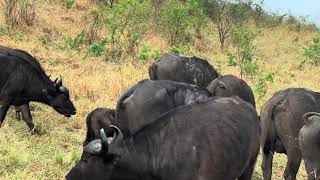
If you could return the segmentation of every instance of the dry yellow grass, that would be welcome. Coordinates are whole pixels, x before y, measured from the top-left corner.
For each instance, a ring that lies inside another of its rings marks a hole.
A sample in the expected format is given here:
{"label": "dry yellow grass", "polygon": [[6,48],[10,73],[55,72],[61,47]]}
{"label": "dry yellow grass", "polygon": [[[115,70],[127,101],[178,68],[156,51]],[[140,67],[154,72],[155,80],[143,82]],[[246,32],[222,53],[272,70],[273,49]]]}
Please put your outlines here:
{"label": "dry yellow grass", "polygon": [[[78,113],[74,118],[67,119],[52,110],[52,109],[36,103],[31,104],[34,108],[33,115],[35,124],[41,129],[41,135],[30,135],[24,122],[19,122],[14,119],[13,112],[10,111],[0,131],[0,179],[62,179],[81,154],[81,143],[84,139],[85,127],[85,116],[96,107],[105,107],[114,108],[118,97],[126,89],[138,81],[148,77],[147,72],[148,64],[133,63],[134,59],[130,57],[120,64],[103,57],[88,57],[84,59],[84,51],[61,50],[54,47],[54,43],[63,43],[61,36],[75,36],[88,26],[90,11],[95,8],[86,0],[78,0],[75,7],[67,11],[60,3],[53,3],[49,4],[45,1],[38,1],[37,21],[34,27],[27,27],[18,29],[10,36],[0,36],[0,44],[25,50],[31,53],[40,61],[47,73],[55,77],[60,73],[63,77],[65,85],[69,88]],[[267,96],[258,102],[258,112],[263,103],[276,91],[290,87],[305,87],[320,92],[320,79],[318,75],[320,68],[308,65],[303,69],[298,68],[299,63],[302,58],[302,49],[315,37],[320,36],[317,32],[295,32],[285,25],[264,30],[262,35],[257,39],[258,55],[266,70],[276,72],[275,81],[269,85]],[[214,35],[201,44],[203,48],[202,52],[194,50],[195,55],[208,58],[210,63],[216,67],[220,64],[223,74],[239,74],[238,69],[227,66],[227,56],[220,51],[217,37]],[[164,52],[168,51],[168,42],[155,32],[151,32],[145,39],[146,43],[155,48],[159,48]],[[274,162],[273,179],[281,179],[286,163],[286,157],[282,155],[277,155]],[[40,43],[39,37],[44,34],[52,39],[47,48]],[[257,165],[254,179],[261,179],[260,158]],[[298,179],[306,179],[303,167],[299,172]],[[14,34],[21,31],[23,35],[23,40],[17,40]],[[4,17],[0,13],[0,26],[4,26]],[[297,37],[299,38],[298,42],[292,42]]]}

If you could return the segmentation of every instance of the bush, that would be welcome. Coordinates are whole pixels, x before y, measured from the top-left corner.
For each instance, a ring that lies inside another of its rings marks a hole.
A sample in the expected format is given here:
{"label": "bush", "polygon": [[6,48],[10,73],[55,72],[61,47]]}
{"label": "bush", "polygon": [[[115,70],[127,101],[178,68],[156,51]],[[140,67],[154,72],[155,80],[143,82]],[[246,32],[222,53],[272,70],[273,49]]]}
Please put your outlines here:
{"label": "bush", "polygon": [[139,45],[146,34],[149,27],[149,18],[151,10],[149,2],[150,1],[144,0],[139,1],[135,0],[119,0],[111,7],[102,7],[101,12],[103,15],[104,20],[104,24],[107,29],[110,33],[110,48],[111,56],[115,55],[111,52],[117,52],[117,53],[125,51],[129,54],[134,55],[137,50]]}
{"label": "bush", "polygon": [[254,85],[254,87],[253,89],[256,95],[257,100],[259,100],[264,97],[267,92],[267,83],[270,82],[272,83],[274,79],[275,75],[274,73],[268,72],[266,73],[261,73],[257,76],[257,80]]}
{"label": "bush", "polygon": [[139,53],[138,58],[144,62],[151,61],[149,60],[154,60],[159,58],[161,53],[160,49],[156,48],[150,48],[149,46],[145,45],[141,48],[141,49]]}
{"label": "bush", "polygon": [[4,25],[5,26],[0,26],[0,36],[9,35],[10,35],[10,30],[11,32],[10,26]]}
{"label": "bush", "polygon": [[230,66],[238,66],[240,69],[240,76],[246,75],[250,75],[253,80],[253,76],[257,74],[259,69],[258,63],[254,53],[255,48],[254,43],[254,41],[257,35],[260,31],[257,33],[250,32],[249,30],[242,26],[243,27],[235,28],[232,31],[232,42],[235,48],[236,52],[232,53],[231,52],[227,52],[228,58],[228,62]]}
{"label": "bush", "polygon": [[162,32],[164,32],[165,36],[169,38],[171,45],[176,44],[180,45],[184,45],[192,41],[192,35],[191,31],[194,25],[197,32],[195,32],[199,35],[201,26],[205,26],[205,17],[198,2],[199,1],[191,0],[182,1],[180,0],[170,0],[162,14],[160,20],[160,25]]}
{"label": "bush", "polygon": [[169,47],[170,52],[176,54],[187,55],[191,55],[193,54],[190,48],[190,47],[187,46],[179,48],[175,46],[170,46],[172,47]]}
{"label": "bush", "polygon": [[48,40],[46,36],[43,34],[39,37],[39,40],[43,46],[46,46],[48,44]]}
{"label": "bush", "polygon": [[85,33],[83,30],[82,32],[75,36],[74,38],[70,37],[65,38],[65,47],[68,49],[76,49],[78,50],[80,46],[84,41],[85,37]]}
{"label": "bush", "polygon": [[305,48],[304,49],[304,55],[307,60],[312,64],[318,66],[320,63],[320,38],[314,38],[313,41],[313,45],[312,43],[309,47]]}
{"label": "bush", "polygon": [[67,9],[71,9],[75,3],[75,0],[64,0],[64,4]]}
{"label": "bush", "polygon": [[103,41],[94,42],[90,47],[90,52],[92,55],[97,57],[102,55],[105,51],[105,46],[107,43],[107,41],[105,40],[101,40]]}

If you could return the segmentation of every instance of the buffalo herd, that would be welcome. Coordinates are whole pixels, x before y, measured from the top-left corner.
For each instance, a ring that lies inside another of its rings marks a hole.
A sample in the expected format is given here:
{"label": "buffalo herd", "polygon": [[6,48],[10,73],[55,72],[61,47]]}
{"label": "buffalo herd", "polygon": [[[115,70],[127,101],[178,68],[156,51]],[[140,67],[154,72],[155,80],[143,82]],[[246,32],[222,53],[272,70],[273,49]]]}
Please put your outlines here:
{"label": "buffalo herd", "polygon": [[[275,152],[286,154],[288,159],[284,174],[284,180],[295,180],[302,159],[304,159],[308,180],[320,179],[320,93],[302,88],[291,88],[277,92],[266,102],[258,115],[253,91],[245,81],[233,75],[220,75],[208,62],[197,57],[188,57],[171,54],[164,54],[149,67],[149,78],[138,82],[123,93],[119,98],[114,109],[104,108],[98,108],[89,113],[86,120],[87,133],[82,146],[83,153],[80,159],[65,177],[68,180],[104,179],[113,180],[248,180],[252,178],[259,151],[261,148],[263,179],[271,180],[273,156]],[[46,74],[38,61],[30,54],[22,50],[0,46],[0,128],[11,105],[16,106],[16,117],[24,120],[32,132],[34,128],[29,103],[33,101],[47,104],[64,116],[69,117],[76,114],[76,110],[69,96],[69,90],[63,84],[61,75],[52,81]]]}

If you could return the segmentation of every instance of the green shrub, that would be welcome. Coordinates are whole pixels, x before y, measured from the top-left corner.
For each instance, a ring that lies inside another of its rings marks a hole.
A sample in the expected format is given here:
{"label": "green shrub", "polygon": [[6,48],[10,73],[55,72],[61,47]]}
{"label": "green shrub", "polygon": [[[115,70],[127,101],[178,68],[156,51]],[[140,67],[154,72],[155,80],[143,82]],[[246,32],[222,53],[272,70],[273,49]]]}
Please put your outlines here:
{"label": "green shrub", "polygon": [[180,55],[178,54],[185,55],[191,55],[193,54],[189,46],[179,47],[174,46],[170,46],[169,49],[171,53],[177,54]]}
{"label": "green shrub", "polygon": [[23,34],[24,33],[19,31],[15,33],[15,37],[16,41],[23,41],[25,39],[25,35]]}
{"label": "green shrub", "polygon": [[64,4],[67,9],[71,9],[75,3],[75,0],[64,0]]}
{"label": "green shrub", "polygon": [[105,40],[101,40],[103,41],[95,42],[92,44],[91,44],[90,48],[90,52],[92,55],[97,57],[102,55],[105,51],[105,46],[107,43],[107,41]]}
{"label": "green shrub", "polygon": [[314,38],[313,41],[313,45],[312,43],[309,47],[305,48],[304,49],[304,55],[307,60],[312,64],[318,66],[320,63],[320,38]]}
{"label": "green shrub", "polygon": [[103,16],[105,26],[110,33],[110,49],[114,49],[118,52],[126,51],[128,54],[135,55],[139,45],[149,29],[149,20],[151,9],[150,5],[148,0],[143,0],[139,1],[135,0],[119,0],[112,6],[105,6],[100,9]]}
{"label": "green shrub", "polygon": [[246,75],[250,75],[252,77],[258,73],[259,67],[257,62],[257,58],[255,56],[254,49],[255,51],[254,41],[257,35],[257,34],[261,32],[259,30],[258,33],[254,33],[250,31],[246,28],[242,26],[238,28],[234,28],[232,31],[232,41],[233,45],[235,48],[235,52],[233,52],[233,53],[229,51],[227,52],[228,58],[228,64],[231,66],[238,66],[240,69],[240,76]]}
{"label": "green shrub", "polygon": [[65,45],[67,49],[79,49],[80,45],[84,42],[85,37],[85,33],[83,30],[82,32],[75,36],[74,38],[70,37],[65,38]]}
{"label": "green shrub", "polygon": [[165,36],[168,37],[169,41],[170,41],[171,45],[176,44],[181,44],[183,45],[187,43],[191,42],[192,38],[191,33],[190,34],[193,23],[193,19],[195,18],[191,16],[190,12],[192,12],[192,6],[188,1],[174,0],[170,0],[167,5],[160,18],[160,23],[161,29]]}
{"label": "green shrub", "polygon": [[265,72],[267,73],[262,73],[258,74],[257,79],[254,85],[254,87],[253,89],[256,95],[257,100],[259,100],[264,97],[267,92],[267,86],[268,82],[271,83],[272,83],[275,77],[275,73],[269,72]]}
{"label": "green shrub", "polygon": [[48,44],[48,40],[44,34],[42,34],[41,36],[40,34],[39,41],[40,41],[43,46],[44,44],[44,46]]}
{"label": "green shrub", "polygon": [[141,61],[146,62],[152,60],[158,59],[159,58],[161,53],[160,49],[156,48],[152,48],[146,45],[144,45],[141,49],[139,53],[138,57]]}
{"label": "green shrub", "polygon": [[9,35],[10,35],[11,28],[9,27],[11,26],[3,25],[5,26],[0,26],[0,36]]}

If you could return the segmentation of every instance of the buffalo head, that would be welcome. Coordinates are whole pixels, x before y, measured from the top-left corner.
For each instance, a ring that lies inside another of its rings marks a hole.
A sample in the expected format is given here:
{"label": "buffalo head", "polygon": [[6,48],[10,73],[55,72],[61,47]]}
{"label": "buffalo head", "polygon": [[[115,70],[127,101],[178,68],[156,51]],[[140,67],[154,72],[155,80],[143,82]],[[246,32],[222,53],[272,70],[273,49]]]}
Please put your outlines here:
{"label": "buffalo head", "polygon": [[253,93],[250,87],[246,82],[239,78],[235,76],[231,75],[224,75],[226,76],[221,76],[218,78],[214,80],[208,85],[207,89],[211,94],[212,96],[221,97],[226,97],[237,96],[253,105],[255,108],[255,101]]}
{"label": "buffalo head", "polygon": [[42,90],[44,94],[46,97],[48,104],[61,114],[66,115],[64,116],[69,117],[76,114],[76,110],[73,104],[70,99],[69,95],[69,91],[64,85],[63,87],[61,75],[59,75],[59,76],[53,83],[53,85],[49,86],[46,88]]}
{"label": "buffalo head", "polygon": [[122,132],[116,126],[110,125],[114,132],[113,138],[111,143],[109,145],[104,129],[101,129],[100,133],[101,139],[97,139],[92,141],[84,147],[84,154],[81,159],[71,170],[66,177],[67,180],[73,180],[98,179],[96,180],[103,179],[108,179],[111,175],[114,165],[118,159],[118,155],[114,154],[112,149],[116,148],[122,143],[123,137]]}

